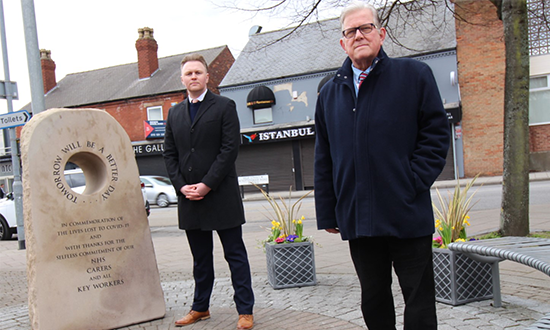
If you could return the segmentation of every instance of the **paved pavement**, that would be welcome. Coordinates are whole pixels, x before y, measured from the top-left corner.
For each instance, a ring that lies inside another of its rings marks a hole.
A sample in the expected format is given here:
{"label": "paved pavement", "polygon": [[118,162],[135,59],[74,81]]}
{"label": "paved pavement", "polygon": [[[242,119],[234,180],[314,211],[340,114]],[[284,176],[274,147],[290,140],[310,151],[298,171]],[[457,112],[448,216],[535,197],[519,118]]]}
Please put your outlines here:
{"label": "paved pavement", "polygon": [[[269,226],[268,221],[249,221],[243,228],[253,275],[253,286],[256,298],[255,313],[255,329],[302,329],[307,330],[330,329],[366,329],[360,310],[360,290],[349,255],[347,243],[340,240],[339,236],[316,230],[312,199],[308,199],[301,211],[306,215],[305,233],[315,237],[315,259],[318,284],[314,286],[275,290],[267,283],[265,255],[259,247],[259,242],[266,237],[265,227]],[[460,306],[450,306],[438,303],[437,308],[440,330],[460,329],[522,329],[550,311],[550,278],[532,268],[504,260],[500,265],[503,308],[492,307],[491,300],[471,303]],[[173,206],[165,209],[153,208],[149,221],[166,303],[166,316],[162,319],[122,328],[134,330],[156,330],[175,329],[174,322],[189,311],[193,293],[192,264],[189,249],[183,232],[176,229]],[[31,329],[28,317],[25,250],[18,250],[17,240],[0,241],[0,329]],[[223,258],[220,243],[216,242],[215,250],[216,270],[216,281],[211,303],[211,319],[197,323],[183,329],[232,329],[236,328],[237,314],[234,307],[228,267]],[[498,229],[499,210],[471,211],[469,235]],[[530,224],[532,230],[550,230],[550,212],[547,205],[532,205],[530,209]],[[396,279],[394,279],[394,294],[396,305],[398,328],[402,327],[403,302]],[[260,214],[253,202],[260,196],[250,195],[244,200],[248,219],[256,219]],[[477,184],[500,183],[500,177],[478,178]],[[550,180],[550,173],[532,173],[531,180]],[[454,182],[436,182],[437,187],[453,186]]]}

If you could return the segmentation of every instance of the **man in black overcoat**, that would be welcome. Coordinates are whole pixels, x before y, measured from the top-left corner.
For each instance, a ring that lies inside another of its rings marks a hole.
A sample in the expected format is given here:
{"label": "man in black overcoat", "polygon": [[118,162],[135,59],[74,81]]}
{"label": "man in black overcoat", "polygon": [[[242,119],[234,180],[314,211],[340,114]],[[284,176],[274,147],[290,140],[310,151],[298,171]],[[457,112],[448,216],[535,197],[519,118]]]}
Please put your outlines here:
{"label": "man in black overcoat", "polygon": [[348,56],[333,78],[322,87],[316,104],[315,125],[316,138],[315,159],[315,202],[318,228],[333,233],[339,233],[342,239],[349,241],[350,253],[361,285],[361,307],[366,325],[371,330],[396,330],[396,315],[392,289],[393,271],[397,276],[405,304],[403,315],[404,330],[437,330],[437,321],[432,253],[432,240],[435,227],[430,191],[430,187],[444,168],[450,141],[450,128],[435,78],[429,66],[419,61],[407,58],[390,58],[382,48],[387,32],[381,24],[376,8],[365,2],[353,2],[343,10],[340,19],[342,34],[340,45]]}
{"label": "man in black overcoat", "polygon": [[187,99],[169,109],[165,133],[164,157],[168,173],[178,195],[178,212],[179,228],[185,230],[194,261],[193,273],[195,281],[195,290],[193,304],[190,312],[184,317],[176,322],[176,326],[185,326],[210,317],[209,307],[214,281],[213,248],[213,230],[217,231],[224,250],[224,255],[230,267],[232,282],[235,292],[234,299],[239,316],[237,329],[251,329],[253,325],[253,311],[254,297],[251,285],[251,276],[247,253],[242,237],[242,226],[245,222],[244,213],[235,166],[240,144],[240,129],[235,102],[230,99],[213,93],[206,88],[209,77],[207,63],[200,54],[186,56],[181,63],[181,80],[188,93]]}

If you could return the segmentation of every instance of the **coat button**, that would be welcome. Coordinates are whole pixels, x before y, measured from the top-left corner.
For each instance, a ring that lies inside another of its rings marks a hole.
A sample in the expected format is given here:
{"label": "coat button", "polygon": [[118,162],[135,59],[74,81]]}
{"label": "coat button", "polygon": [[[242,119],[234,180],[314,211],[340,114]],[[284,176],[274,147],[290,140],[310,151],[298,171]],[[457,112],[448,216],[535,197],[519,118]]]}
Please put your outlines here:
{"label": "coat button", "polygon": [[195,132],[194,131],[193,127],[191,130],[191,133]]}
{"label": "coat button", "polygon": [[192,167],[189,167],[188,170],[190,173],[192,171]]}
{"label": "coat button", "polygon": [[191,148],[191,152],[194,153],[195,151],[195,149],[193,148]]}

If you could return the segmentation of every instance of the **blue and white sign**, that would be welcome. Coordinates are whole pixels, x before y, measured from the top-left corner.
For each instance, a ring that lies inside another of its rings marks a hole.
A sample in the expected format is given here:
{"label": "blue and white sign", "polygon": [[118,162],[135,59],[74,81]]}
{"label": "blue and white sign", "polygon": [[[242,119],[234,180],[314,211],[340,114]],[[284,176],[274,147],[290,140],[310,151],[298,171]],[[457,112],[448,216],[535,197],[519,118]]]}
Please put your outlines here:
{"label": "blue and white sign", "polygon": [[3,129],[15,127],[24,125],[30,118],[31,117],[27,111],[25,110],[20,110],[22,111],[13,112],[0,115],[0,129]]}

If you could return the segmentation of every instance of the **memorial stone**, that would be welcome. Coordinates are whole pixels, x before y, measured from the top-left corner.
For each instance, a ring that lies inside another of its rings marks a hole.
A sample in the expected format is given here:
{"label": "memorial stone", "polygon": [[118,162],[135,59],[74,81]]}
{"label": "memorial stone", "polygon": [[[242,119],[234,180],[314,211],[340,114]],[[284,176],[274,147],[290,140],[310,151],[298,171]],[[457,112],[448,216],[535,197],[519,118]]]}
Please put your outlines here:
{"label": "memorial stone", "polygon": [[[92,109],[50,109],[34,116],[24,127],[21,137],[21,149],[23,173],[23,201],[27,256],[29,315],[33,329],[45,330],[112,329],[165,317],[165,303],[141,190],[138,170],[130,141],[126,133],[114,118],[104,111]],[[83,192],[78,193],[69,188],[63,171],[68,162],[78,165],[85,175],[86,186]]]}

